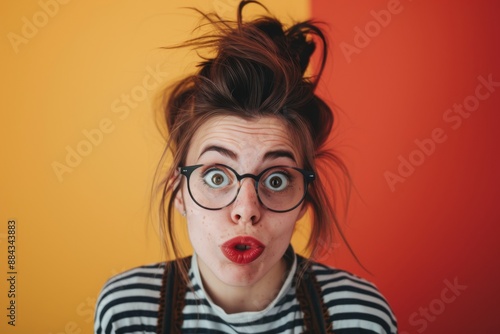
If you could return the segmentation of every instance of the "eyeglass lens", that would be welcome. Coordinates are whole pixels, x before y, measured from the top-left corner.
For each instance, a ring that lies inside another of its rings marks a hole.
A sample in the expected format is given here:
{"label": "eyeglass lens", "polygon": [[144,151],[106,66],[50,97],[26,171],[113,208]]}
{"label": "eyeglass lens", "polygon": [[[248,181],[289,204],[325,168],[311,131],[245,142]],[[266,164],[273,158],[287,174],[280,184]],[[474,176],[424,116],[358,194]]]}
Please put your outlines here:
{"label": "eyeglass lens", "polygon": [[[222,208],[230,204],[238,194],[240,184],[243,180],[239,181],[235,173],[230,169],[222,165],[211,165],[207,166],[202,166],[194,170],[190,176],[189,181],[189,186],[192,197],[198,204],[206,208],[213,209],[217,209]],[[294,207],[302,200],[306,191],[304,175],[296,169],[288,167],[272,167],[264,172],[261,176],[257,184],[257,193],[259,198],[263,205],[272,210],[279,211],[285,211]]]}

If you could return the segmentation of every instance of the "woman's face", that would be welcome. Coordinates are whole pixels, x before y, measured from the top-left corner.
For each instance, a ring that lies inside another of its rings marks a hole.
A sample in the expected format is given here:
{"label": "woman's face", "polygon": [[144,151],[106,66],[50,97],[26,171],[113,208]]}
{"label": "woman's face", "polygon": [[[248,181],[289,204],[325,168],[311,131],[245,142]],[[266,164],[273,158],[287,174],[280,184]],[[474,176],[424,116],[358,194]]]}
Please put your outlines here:
{"label": "woman's face", "polygon": [[[197,205],[188,193],[187,182],[183,180],[181,190],[176,198],[176,208],[186,214],[189,236],[193,247],[198,256],[200,270],[204,279],[211,277],[227,285],[245,287],[254,285],[269,274],[279,274],[283,267],[281,260],[290,242],[296,221],[303,215],[305,209],[302,205],[291,211],[283,213],[272,212],[259,203],[252,178],[244,178],[236,200],[230,206],[214,211],[205,209]],[[283,165],[302,168],[301,157],[282,121],[274,117],[264,117],[254,120],[247,120],[232,116],[218,116],[210,119],[199,128],[192,139],[186,160],[186,166],[201,164],[209,165],[223,164],[233,168],[240,176],[247,173],[256,174],[271,166]]]}

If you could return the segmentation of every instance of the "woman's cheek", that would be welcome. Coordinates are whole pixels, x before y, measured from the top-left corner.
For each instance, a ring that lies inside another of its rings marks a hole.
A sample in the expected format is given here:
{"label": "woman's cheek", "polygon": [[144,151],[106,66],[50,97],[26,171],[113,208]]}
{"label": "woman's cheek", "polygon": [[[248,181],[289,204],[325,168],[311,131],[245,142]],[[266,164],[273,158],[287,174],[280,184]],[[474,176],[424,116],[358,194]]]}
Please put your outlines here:
{"label": "woman's cheek", "polygon": [[198,254],[206,252],[210,252],[217,247],[217,238],[216,234],[217,230],[214,225],[208,218],[205,213],[205,215],[192,215],[189,220],[188,225],[189,238],[193,247]]}
{"label": "woman's cheek", "polygon": [[294,229],[295,229],[296,220],[296,216],[295,215],[291,215],[281,214],[283,216],[277,216],[273,223],[272,230],[273,235],[278,238],[286,238],[292,234]]}
{"label": "woman's cheek", "polygon": [[194,249],[198,252],[199,248],[204,241],[202,237],[201,237],[203,234],[202,229],[202,225],[198,222],[197,222],[195,217],[191,216],[188,215],[188,232],[189,238]]}

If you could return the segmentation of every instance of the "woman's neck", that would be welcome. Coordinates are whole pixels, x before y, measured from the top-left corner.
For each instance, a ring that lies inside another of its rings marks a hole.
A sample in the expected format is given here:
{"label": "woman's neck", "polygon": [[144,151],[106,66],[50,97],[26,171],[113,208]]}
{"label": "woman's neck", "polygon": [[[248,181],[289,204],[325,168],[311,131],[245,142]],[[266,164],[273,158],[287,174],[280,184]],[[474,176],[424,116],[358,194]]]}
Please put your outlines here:
{"label": "woman's neck", "polygon": [[205,291],[209,295],[213,302],[224,310],[228,314],[263,310],[274,300],[280,291],[287,276],[285,274],[289,269],[286,261],[282,259],[261,279],[253,285],[241,287],[228,285],[218,279],[208,267],[198,257],[198,267]]}

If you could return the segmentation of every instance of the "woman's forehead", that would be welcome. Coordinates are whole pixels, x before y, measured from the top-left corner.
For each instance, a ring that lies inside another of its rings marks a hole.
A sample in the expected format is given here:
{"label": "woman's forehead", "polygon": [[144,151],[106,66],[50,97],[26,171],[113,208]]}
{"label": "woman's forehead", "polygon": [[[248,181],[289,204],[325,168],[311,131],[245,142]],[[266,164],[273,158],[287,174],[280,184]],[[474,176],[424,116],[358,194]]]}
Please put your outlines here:
{"label": "woman's forehead", "polygon": [[205,134],[208,132],[217,131],[223,133],[235,132],[253,134],[262,134],[279,135],[288,134],[288,130],[283,120],[274,116],[264,116],[252,118],[249,119],[236,116],[225,115],[211,117],[197,131],[198,134]]}
{"label": "woman's forehead", "polygon": [[270,116],[266,116],[249,119],[233,116],[215,116],[206,121],[195,133],[192,139],[188,155],[195,159],[209,146],[220,145],[227,149],[237,151],[234,153],[244,153],[250,151],[255,155],[260,151],[263,155],[268,150],[282,149],[289,150],[294,156],[296,161],[300,160],[299,149],[293,140],[289,129],[281,118]]}

